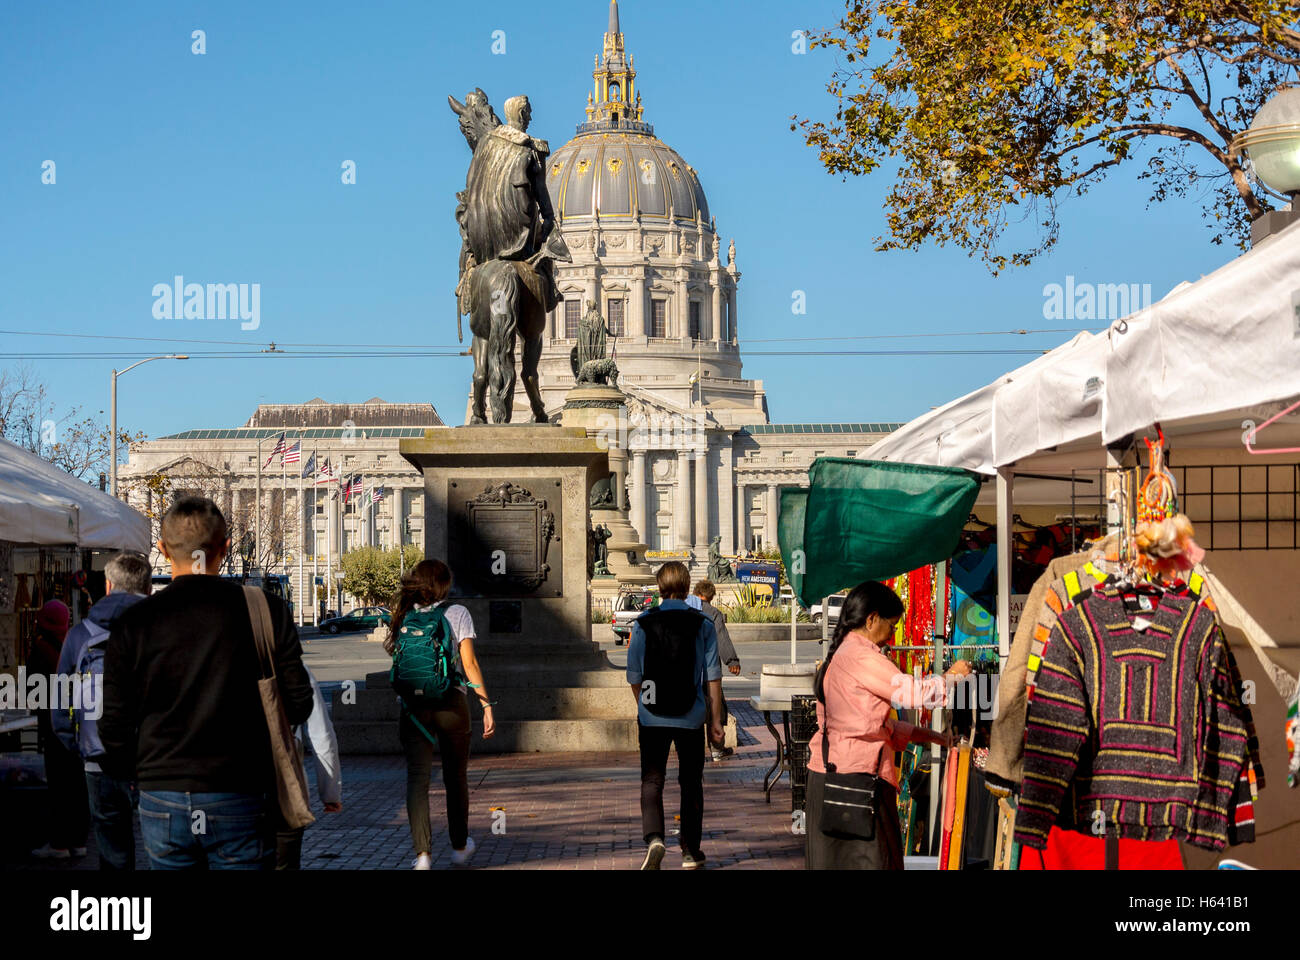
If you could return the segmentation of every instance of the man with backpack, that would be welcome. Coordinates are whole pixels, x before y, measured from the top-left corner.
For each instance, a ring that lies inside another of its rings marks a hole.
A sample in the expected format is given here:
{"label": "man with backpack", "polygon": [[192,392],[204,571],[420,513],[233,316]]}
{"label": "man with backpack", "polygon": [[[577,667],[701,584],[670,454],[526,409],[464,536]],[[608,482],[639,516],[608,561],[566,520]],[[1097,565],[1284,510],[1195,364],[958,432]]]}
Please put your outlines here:
{"label": "man with backpack", "polygon": [[665,855],[663,795],[669,749],[676,749],[681,796],[680,835],[684,869],[701,869],[706,859],[701,849],[703,809],[703,775],[706,720],[710,739],[719,741],[723,738],[721,676],[716,634],[711,620],[685,603],[690,586],[689,569],[681,562],[669,562],[658,570],[657,581],[662,603],[634,620],[629,646],[626,676],[637,702],[642,785],[641,792],[642,827],[647,849],[641,870],[658,870]]}
{"label": "man with backpack", "polygon": [[106,774],[99,763],[105,751],[98,732],[98,720],[103,708],[102,699],[105,649],[111,631],[121,615],[151,592],[152,569],[145,556],[132,552],[116,553],[105,566],[106,595],[92,606],[87,616],[68,633],[59,658],[58,674],[76,677],[80,693],[72,707],[54,712],[53,729],[67,750],[83,759],[90,812],[99,856],[100,871],[135,870],[133,811],[136,805],[135,783]]}

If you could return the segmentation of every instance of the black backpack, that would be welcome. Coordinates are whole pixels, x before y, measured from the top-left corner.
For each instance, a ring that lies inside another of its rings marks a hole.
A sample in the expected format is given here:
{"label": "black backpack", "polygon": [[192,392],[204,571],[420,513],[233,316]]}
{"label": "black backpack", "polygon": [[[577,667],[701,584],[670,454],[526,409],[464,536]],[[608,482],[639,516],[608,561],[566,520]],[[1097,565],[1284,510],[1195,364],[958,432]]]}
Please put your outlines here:
{"label": "black backpack", "polygon": [[636,621],[645,634],[645,644],[641,701],[653,715],[665,717],[680,717],[689,713],[697,701],[701,680],[696,657],[696,640],[704,619],[702,614],[693,610],[665,610],[657,608],[641,615]]}

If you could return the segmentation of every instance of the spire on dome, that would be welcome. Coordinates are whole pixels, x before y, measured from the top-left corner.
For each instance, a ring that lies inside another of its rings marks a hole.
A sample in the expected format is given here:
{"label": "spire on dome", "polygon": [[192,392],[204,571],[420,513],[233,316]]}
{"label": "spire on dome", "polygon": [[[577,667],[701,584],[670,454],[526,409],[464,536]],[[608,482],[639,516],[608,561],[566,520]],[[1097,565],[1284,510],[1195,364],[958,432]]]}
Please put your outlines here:
{"label": "spire on dome", "polygon": [[615,129],[630,132],[654,133],[650,126],[642,122],[642,108],[635,81],[636,73],[632,60],[626,54],[617,0],[610,0],[608,29],[604,36],[602,53],[593,72],[594,90],[587,107],[587,122],[579,126],[579,132],[604,131]]}

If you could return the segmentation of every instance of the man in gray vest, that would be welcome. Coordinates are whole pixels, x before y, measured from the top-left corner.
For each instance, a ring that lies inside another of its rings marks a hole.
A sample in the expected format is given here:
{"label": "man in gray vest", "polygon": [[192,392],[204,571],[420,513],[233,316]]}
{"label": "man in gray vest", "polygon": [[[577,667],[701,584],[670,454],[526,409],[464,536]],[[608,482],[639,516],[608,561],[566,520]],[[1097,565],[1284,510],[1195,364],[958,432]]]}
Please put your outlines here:
{"label": "man in gray vest", "polygon": [[[714,606],[712,602],[716,595],[716,587],[710,580],[704,579],[695,584],[692,599],[699,601],[699,609],[712,622],[717,638],[717,649],[721,666],[726,667],[732,675],[738,675],[741,671],[740,662],[727,629],[725,614]],[[719,742],[710,744],[712,761],[717,762],[734,753],[733,749]],[[726,727],[728,714],[724,697],[721,702],[722,723]]]}

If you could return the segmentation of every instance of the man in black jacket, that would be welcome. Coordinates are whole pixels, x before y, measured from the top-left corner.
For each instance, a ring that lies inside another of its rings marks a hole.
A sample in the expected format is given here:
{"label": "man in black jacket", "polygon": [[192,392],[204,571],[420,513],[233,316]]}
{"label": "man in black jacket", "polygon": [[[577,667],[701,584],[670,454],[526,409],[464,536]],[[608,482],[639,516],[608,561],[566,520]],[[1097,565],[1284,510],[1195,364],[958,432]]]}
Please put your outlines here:
{"label": "man in black jacket", "polygon": [[[105,748],[104,770],[114,777],[138,780],[142,833],[152,869],[268,869],[274,866],[277,801],[269,733],[257,686],[261,671],[242,584],[217,575],[230,547],[226,520],[212,500],[187,496],[177,501],[163,518],[159,549],[171,564],[173,580],[165,589],[134,605],[115,623],[105,652],[104,706],[98,729]],[[275,596],[267,595],[273,623],[275,668],[281,698],[291,726],[305,722],[312,711],[313,694],[289,608]]]}

